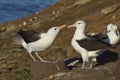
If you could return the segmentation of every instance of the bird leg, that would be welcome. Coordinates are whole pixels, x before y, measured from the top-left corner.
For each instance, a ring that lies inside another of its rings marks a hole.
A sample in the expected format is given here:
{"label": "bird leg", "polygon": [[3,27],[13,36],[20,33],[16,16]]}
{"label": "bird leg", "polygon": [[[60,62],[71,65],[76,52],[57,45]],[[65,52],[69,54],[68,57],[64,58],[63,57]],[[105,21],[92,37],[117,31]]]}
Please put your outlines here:
{"label": "bird leg", "polygon": [[[85,62],[84,61],[82,65],[82,69],[92,69],[93,65],[92,63],[92,59],[90,59],[90,62]],[[88,67],[86,64],[87,63],[90,65]]]}
{"label": "bird leg", "polygon": [[40,60],[40,61],[46,63],[50,61],[46,61],[41,58],[38,54],[39,53],[35,53],[36,55]]}
{"label": "bird leg", "polygon": [[30,57],[34,60],[32,61],[38,62],[38,60],[37,60],[33,57],[31,53],[29,53]]}
{"label": "bird leg", "polygon": [[56,63],[57,61],[52,62],[50,61],[43,60],[38,54],[39,53],[35,53],[38,58],[39,58],[41,62],[48,63]]}
{"label": "bird leg", "polygon": [[87,63],[90,65],[85,68],[87,69],[92,69],[92,60],[93,59],[89,58],[89,62]]}
{"label": "bird leg", "polygon": [[81,68],[84,69],[85,67],[85,61],[84,63],[83,61],[82,66]]}
{"label": "bird leg", "polygon": [[85,69],[92,69],[92,65],[93,66],[91,62],[90,65],[91,66],[85,66],[86,62],[83,62],[82,67],[80,68]]}
{"label": "bird leg", "polygon": [[96,62],[96,58],[90,58],[90,66],[86,68],[88,69],[92,69],[93,65],[93,61]]}
{"label": "bird leg", "polygon": [[86,67],[86,69],[92,69],[92,65],[93,66],[91,62],[89,67]]}
{"label": "bird leg", "polygon": [[96,58],[92,58],[91,61],[97,62],[97,59]]}

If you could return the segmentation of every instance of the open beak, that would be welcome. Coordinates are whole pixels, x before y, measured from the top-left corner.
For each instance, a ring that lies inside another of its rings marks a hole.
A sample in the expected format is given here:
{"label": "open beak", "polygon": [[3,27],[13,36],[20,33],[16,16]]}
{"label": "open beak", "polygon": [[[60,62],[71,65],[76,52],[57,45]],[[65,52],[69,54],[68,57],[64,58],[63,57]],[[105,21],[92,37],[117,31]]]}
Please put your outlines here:
{"label": "open beak", "polygon": [[66,26],[68,27],[66,28],[69,28],[76,27],[75,23],[71,25]]}
{"label": "open beak", "polygon": [[68,25],[64,24],[63,25],[58,27],[60,30],[66,27]]}

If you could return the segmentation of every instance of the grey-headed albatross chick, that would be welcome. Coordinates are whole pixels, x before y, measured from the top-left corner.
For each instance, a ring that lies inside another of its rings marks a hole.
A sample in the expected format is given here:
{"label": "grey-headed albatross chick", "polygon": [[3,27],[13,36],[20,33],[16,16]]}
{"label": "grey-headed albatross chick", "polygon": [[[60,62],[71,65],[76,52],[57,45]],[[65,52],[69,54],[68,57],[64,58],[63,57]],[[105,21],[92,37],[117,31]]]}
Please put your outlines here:
{"label": "grey-headed albatross chick", "polygon": [[[92,37],[87,37],[85,33],[84,33],[86,28],[86,24],[85,21],[80,20],[78,21],[74,24],[70,25],[68,25],[68,28],[75,27],[76,27],[76,29],[73,37],[71,43],[72,47],[79,53],[80,53],[83,61],[82,68],[91,69],[92,67],[92,61],[96,61],[95,62],[97,61],[96,58],[96,57],[108,50],[109,46],[109,45],[106,44],[108,43],[104,43],[100,41],[93,37],[91,38]],[[90,63],[90,66],[89,67],[85,67],[85,65],[86,63]],[[110,37],[110,36],[111,35],[107,36]],[[111,41],[111,38],[110,39]]]}
{"label": "grey-headed albatross chick", "polygon": [[21,44],[27,51],[31,57],[34,61],[38,61],[32,56],[32,52],[34,52],[38,58],[39,58],[41,62],[46,62],[44,63],[49,62],[51,61],[46,61],[41,58],[38,54],[39,51],[44,51],[45,50],[52,45],[53,42],[60,31],[62,29],[67,26],[66,25],[65,23],[64,25],[57,27],[53,27],[49,29],[46,33],[41,33],[33,31],[27,31],[19,30],[17,33],[17,34],[13,40],[15,42],[18,44]]}

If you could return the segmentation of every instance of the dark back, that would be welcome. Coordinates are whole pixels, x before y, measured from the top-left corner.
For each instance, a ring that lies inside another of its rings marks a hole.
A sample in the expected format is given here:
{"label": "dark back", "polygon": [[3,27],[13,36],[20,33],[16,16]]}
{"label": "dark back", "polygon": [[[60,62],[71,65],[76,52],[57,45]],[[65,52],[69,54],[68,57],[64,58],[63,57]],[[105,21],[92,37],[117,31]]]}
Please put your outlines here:
{"label": "dark back", "polygon": [[76,40],[79,45],[89,51],[93,51],[101,49],[108,49],[111,45],[107,43],[100,41],[94,38],[87,38],[80,40]]}
{"label": "dark back", "polygon": [[22,37],[26,43],[28,43],[36,41],[40,39],[40,33],[39,32],[31,31],[26,31],[20,30],[17,32],[21,37],[22,35]]}
{"label": "dark back", "polygon": [[102,32],[95,35],[91,36],[88,37],[93,37],[97,39],[98,40],[102,41],[103,39],[107,39],[108,37],[107,33],[106,32]]}

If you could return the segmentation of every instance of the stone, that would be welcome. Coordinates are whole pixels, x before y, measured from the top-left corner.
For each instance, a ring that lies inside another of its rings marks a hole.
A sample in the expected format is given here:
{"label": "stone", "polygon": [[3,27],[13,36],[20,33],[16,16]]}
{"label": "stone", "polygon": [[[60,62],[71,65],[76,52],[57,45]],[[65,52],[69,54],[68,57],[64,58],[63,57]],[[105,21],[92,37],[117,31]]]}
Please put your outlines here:
{"label": "stone", "polygon": [[43,79],[46,80],[51,80],[55,79],[56,80],[61,78],[67,74],[67,72],[60,72],[56,73],[52,75],[47,78]]}
{"label": "stone", "polygon": [[6,29],[7,34],[8,33],[16,30],[18,28],[14,25],[9,25]]}
{"label": "stone", "polygon": [[15,64],[13,63],[11,64],[10,64],[6,67],[11,68],[15,66]]}
{"label": "stone", "polygon": [[114,15],[110,18],[114,20],[116,19],[116,15]]}
{"label": "stone", "polygon": [[14,48],[10,49],[14,52],[20,52],[24,50],[17,48],[16,48]]}
{"label": "stone", "polygon": [[[45,80],[49,79],[47,80],[52,79],[58,77],[64,76],[66,73],[63,72],[66,71],[64,72],[68,71],[66,67],[64,66],[64,62],[62,61],[60,61],[54,64],[50,64],[52,63],[48,64],[40,62],[39,63],[35,62],[32,62],[31,65],[30,69],[32,76],[33,74],[34,80],[42,80],[43,78],[47,78]],[[38,75],[36,75],[37,72]],[[64,73],[61,73],[62,72]]]}
{"label": "stone", "polygon": [[6,27],[1,27],[0,30],[0,32],[2,32],[6,31]]}
{"label": "stone", "polygon": [[101,10],[101,12],[102,14],[107,15],[114,12],[118,9],[118,6],[116,5],[111,5],[113,6],[106,7]]}
{"label": "stone", "polygon": [[6,68],[7,66],[7,64],[3,63],[5,64],[1,64],[1,68]]}
{"label": "stone", "polygon": [[15,60],[10,60],[6,63],[11,64],[18,62],[16,61],[18,60],[13,59]]}
{"label": "stone", "polygon": [[77,1],[74,5],[74,6],[79,5],[83,5],[87,3],[93,1],[91,0],[81,0]]}
{"label": "stone", "polygon": [[23,25],[25,26],[27,24],[24,20]]}

